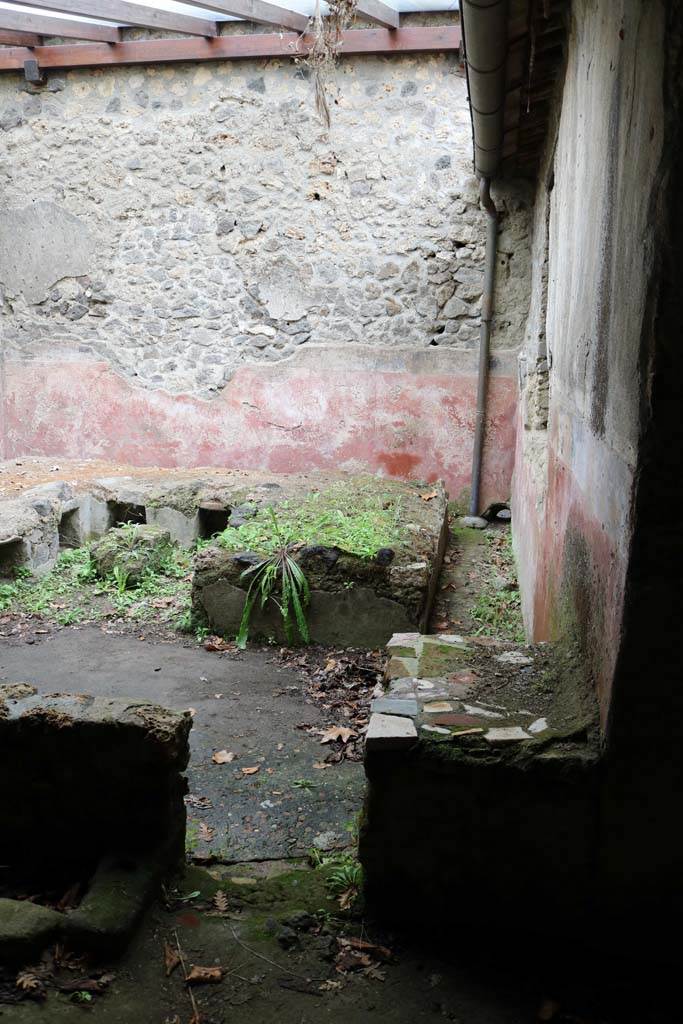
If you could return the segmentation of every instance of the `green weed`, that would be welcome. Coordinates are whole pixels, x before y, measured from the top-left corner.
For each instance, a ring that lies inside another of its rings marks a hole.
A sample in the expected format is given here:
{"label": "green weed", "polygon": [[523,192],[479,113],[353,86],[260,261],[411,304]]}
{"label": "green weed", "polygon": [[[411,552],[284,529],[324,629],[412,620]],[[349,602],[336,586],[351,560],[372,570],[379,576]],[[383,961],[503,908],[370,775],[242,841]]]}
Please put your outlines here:
{"label": "green weed", "polygon": [[312,782],[311,780],[303,779],[303,778],[292,781],[292,787],[295,788],[310,791],[317,788],[317,784]]}
{"label": "green weed", "polygon": [[271,599],[278,607],[282,617],[287,643],[291,645],[294,641],[296,631],[303,642],[308,644],[310,637],[305,611],[310,600],[310,590],[305,574],[289,552],[289,541],[287,535],[283,532],[273,509],[269,507],[268,511],[271,524],[271,553],[257,564],[248,568],[241,574],[242,578],[251,577],[236,641],[239,648],[244,650],[247,642],[251,615],[257,600],[262,610]]}
{"label": "green weed", "polygon": [[362,890],[364,878],[362,865],[357,861],[342,863],[330,873],[327,879],[327,887],[332,895],[338,898],[343,909],[350,907],[356,901]]}
{"label": "green weed", "polygon": [[119,565],[115,565],[112,572],[112,576],[118,593],[123,594],[128,587],[129,577],[129,573]]}

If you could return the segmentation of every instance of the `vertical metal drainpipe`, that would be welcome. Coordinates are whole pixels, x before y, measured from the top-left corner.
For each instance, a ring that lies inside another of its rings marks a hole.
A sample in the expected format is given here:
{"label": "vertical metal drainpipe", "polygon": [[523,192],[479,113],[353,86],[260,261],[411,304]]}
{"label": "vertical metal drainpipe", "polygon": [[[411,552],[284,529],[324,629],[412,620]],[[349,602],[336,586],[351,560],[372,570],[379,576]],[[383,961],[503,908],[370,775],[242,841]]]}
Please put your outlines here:
{"label": "vertical metal drainpipe", "polygon": [[480,201],[487,215],[487,226],[484,277],[481,310],[477,397],[475,430],[473,451],[470,508],[470,515],[477,516],[480,511],[480,500],[481,480],[486,417],[486,402],[488,382],[490,337],[493,307],[497,243],[497,213],[495,205],[490,195],[490,179],[485,177],[480,180]]}
{"label": "vertical metal drainpipe", "polygon": [[486,400],[489,369],[489,353],[497,243],[497,212],[490,195],[490,181],[498,174],[503,155],[504,122],[507,70],[509,0],[462,0],[460,5],[470,112],[472,123],[475,173],[480,177],[480,199],[487,216],[487,227],[484,282],[481,314],[478,387],[472,469],[470,515],[477,516],[480,511],[480,501],[483,447],[485,438]]}

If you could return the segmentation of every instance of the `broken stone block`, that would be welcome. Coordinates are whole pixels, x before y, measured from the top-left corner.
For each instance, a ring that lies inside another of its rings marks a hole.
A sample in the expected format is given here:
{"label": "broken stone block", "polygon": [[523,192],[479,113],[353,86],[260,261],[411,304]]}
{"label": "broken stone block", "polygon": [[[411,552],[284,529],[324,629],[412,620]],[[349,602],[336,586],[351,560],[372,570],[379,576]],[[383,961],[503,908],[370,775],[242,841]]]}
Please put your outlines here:
{"label": "broken stone block", "polygon": [[490,743],[495,744],[501,744],[517,742],[531,738],[526,731],[519,726],[507,726],[509,727],[492,728],[487,731],[484,738]]}
{"label": "broken stone block", "polygon": [[413,719],[392,715],[372,713],[366,735],[366,748],[368,752],[406,749],[412,746],[417,738],[417,731]]}
{"label": "broken stone block", "polygon": [[8,961],[28,959],[38,954],[60,934],[64,918],[56,911],[33,903],[28,900],[17,900],[0,898],[0,961],[4,963]]}
{"label": "broken stone block", "polygon": [[546,718],[543,717],[536,720],[528,726],[528,732],[532,734],[536,735],[545,731],[548,729],[548,723]]}
{"label": "broken stone block", "polygon": [[434,725],[427,724],[423,724],[420,729],[431,733],[445,735],[450,735],[450,730],[447,728]]}
{"label": "broken stone block", "polygon": [[445,640],[437,636],[424,636],[422,643],[422,650],[418,662],[418,670],[417,675],[422,678],[444,677],[462,667],[464,661],[471,657],[472,651],[468,644],[460,637],[455,637]]}
{"label": "broken stone block", "polygon": [[144,911],[158,894],[160,882],[168,866],[163,860],[152,857],[136,862],[103,862],[98,868],[86,894],[79,906],[67,915],[64,926],[67,939],[81,947],[103,955],[118,954],[123,950],[132,937]]}
{"label": "broken stone block", "polygon": [[386,646],[387,652],[390,657],[403,657],[412,658],[417,657],[421,643],[421,638],[419,633],[395,633],[390,639]]}
{"label": "broken stone block", "polygon": [[127,524],[110,530],[100,539],[91,546],[91,553],[96,565],[98,575],[102,578],[110,576],[116,567],[125,575],[128,586],[135,586],[140,582],[145,571],[159,572],[171,553],[171,537],[169,531],[156,526]]}
{"label": "broken stone block", "polygon": [[[378,485],[374,478],[360,476],[332,479],[322,487],[318,476],[314,496],[310,492],[310,484],[297,479],[297,493],[286,493],[293,486],[288,482],[273,506],[271,494],[264,496],[277,515],[278,503],[286,498],[286,515],[294,542],[300,529],[300,542],[291,545],[290,553],[305,574],[311,592],[306,614],[309,633],[314,642],[371,647],[382,646],[399,633],[395,649],[388,652],[396,657],[388,678],[414,675],[413,666],[400,663],[405,650],[408,661],[415,656],[414,643],[420,639],[418,631],[427,622],[433,598],[435,576],[440,565],[447,504],[442,485],[436,484],[435,501],[424,502],[417,487],[392,481],[390,489],[401,512],[384,541],[371,551],[356,550],[357,543],[346,531],[331,527],[340,512],[345,523],[373,497]],[[243,576],[244,565],[235,560],[240,537],[231,538],[229,529],[218,543],[198,551],[194,564],[192,599],[195,613],[208,621],[212,629],[225,635],[238,631],[251,578]],[[278,592],[269,600],[252,608],[249,625],[250,637],[285,638]],[[268,554],[272,524],[264,519],[265,506],[259,501],[252,555],[258,559]],[[320,524],[305,530],[314,500],[316,517],[329,508],[331,515]],[[382,481],[381,498],[386,502],[387,484]],[[388,545],[393,533],[403,542]],[[301,525],[295,521],[298,508],[302,515]]]}
{"label": "broken stone block", "polygon": [[[0,707],[0,864],[29,865],[49,843],[51,864],[83,865],[83,871],[106,855],[137,856],[170,843],[181,853],[184,843],[186,779],[180,774],[188,763],[191,716],[142,702],[77,695],[40,696],[35,694],[14,699],[6,698]],[[87,815],[87,829],[81,826]]]}
{"label": "broken stone block", "polygon": [[[414,697],[416,690],[416,681],[410,677],[408,678],[401,678],[389,681],[389,694],[392,696],[398,696],[402,695]],[[384,696],[384,692],[372,695],[376,696]]]}
{"label": "broken stone block", "polygon": [[385,672],[385,677],[389,680],[406,677],[416,677],[418,670],[418,662],[416,658],[404,657],[391,657],[388,662]]}
{"label": "broken stone block", "polygon": [[394,696],[395,697],[383,697],[376,699],[371,702],[371,713],[376,713],[411,717],[415,717],[418,713],[418,706],[417,702],[414,698]]}
{"label": "broken stone block", "polygon": [[198,536],[199,524],[198,516],[195,514],[190,516],[172,507],[161,507],[147,506],[146,510],[147,524],[169,532],[171,540],[182,546],[187,547],[191,546]]}

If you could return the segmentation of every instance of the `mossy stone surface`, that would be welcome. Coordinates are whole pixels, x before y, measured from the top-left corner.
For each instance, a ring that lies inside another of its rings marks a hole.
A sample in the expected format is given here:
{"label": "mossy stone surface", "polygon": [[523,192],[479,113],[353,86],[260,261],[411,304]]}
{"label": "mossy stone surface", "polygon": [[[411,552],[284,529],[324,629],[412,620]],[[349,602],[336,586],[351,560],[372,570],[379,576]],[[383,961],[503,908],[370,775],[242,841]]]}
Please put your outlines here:
{"label": "mossy stone surface", "polygon": [[29,901],[0,898],[0,961],[25,959],[35,955],[58,937],[62,929],[64,918],[57,912]]}
{"label": "mossy stone surface", "polygon": [[98,575],[102,578],[109,577],[117,566],[124,573],[129,587],[139,583],[145,571],[159,572],[168,558],[172,547],[170,532],[159,527],[142,525],[118,527],[111,529],[98,541],[92,545],[91,552],[96,565]]}

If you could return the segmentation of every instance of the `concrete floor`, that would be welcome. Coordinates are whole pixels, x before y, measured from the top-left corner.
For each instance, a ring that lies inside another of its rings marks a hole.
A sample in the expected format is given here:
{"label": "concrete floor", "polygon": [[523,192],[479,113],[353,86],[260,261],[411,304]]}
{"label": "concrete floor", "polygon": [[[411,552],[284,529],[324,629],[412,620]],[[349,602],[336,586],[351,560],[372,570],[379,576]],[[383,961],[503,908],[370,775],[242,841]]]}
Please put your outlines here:
{"label": "concrete floor", "polygon": [[[176,709],[194,708],[189,780],[188,832],[196,854],[213,854],[227,861],[262,860],[306,855],[316,839],[322,848],[348,844],[348,826],[361,807],[364,784],[362,764],[345,762],[325,770],[313,769],[329,749],[297,726],[323,727],[321,710],[307,696],[302,676],[281,666],[267,651],[253,650],[239,654],[209,653],[200,646],[177,641],[142,640],[131,634],[116,635],[94,625],[34,635],[31,643],[0,641],[0,682],[28,681],[44,693],[71,692],[146,700]],[[216,765],[211,758],[214,751],[233,751],[238,757],[230,764]],[[215,834],[209,842],[200,838],[199,826],[203,821]],[[244,775],[241,768],[259,767],[256,774]],[[197,807],[196,798],[212,806]]]}

